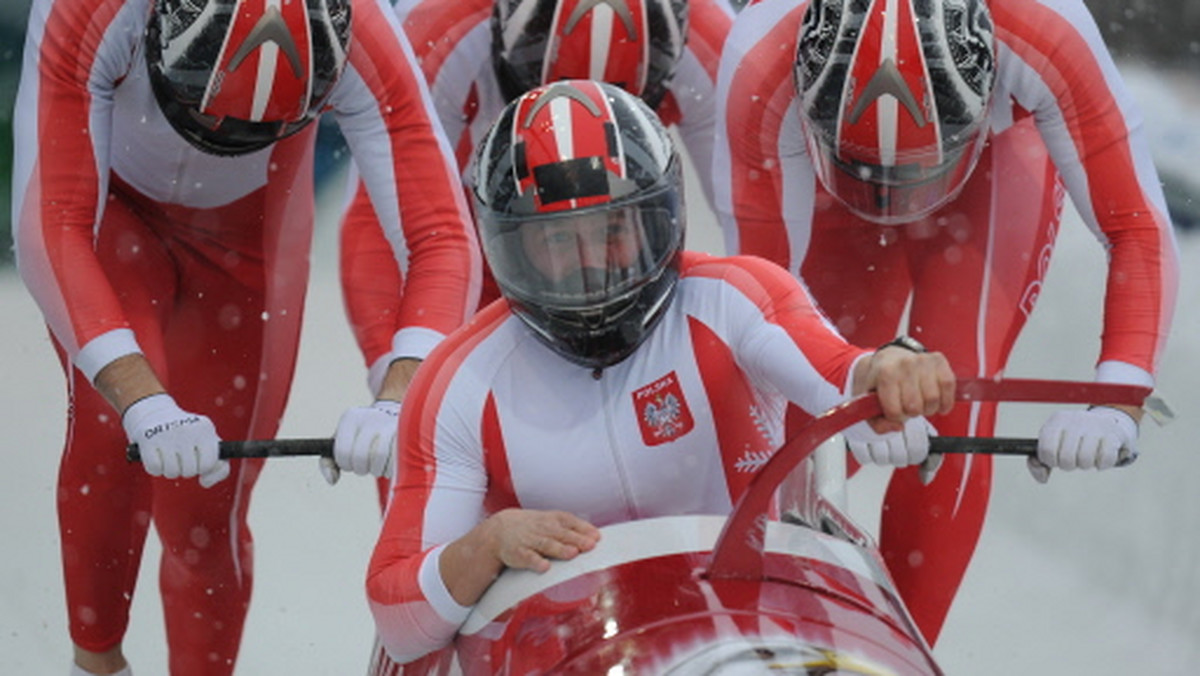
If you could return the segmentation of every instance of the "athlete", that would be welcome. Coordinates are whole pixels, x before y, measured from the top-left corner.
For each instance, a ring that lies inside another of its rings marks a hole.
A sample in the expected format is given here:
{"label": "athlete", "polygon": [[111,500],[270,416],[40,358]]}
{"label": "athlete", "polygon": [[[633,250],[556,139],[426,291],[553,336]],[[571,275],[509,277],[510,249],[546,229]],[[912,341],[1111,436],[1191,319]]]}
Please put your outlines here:
{"label": "athlete", "polygon": [[[643,98],[682,138],[707,194],[715,111],[714,88],[720,50],[731,23],[732,11],[722,0],[470,0],[452,3],[436,0],[424,0],[416,3],[396,2],[396,10],[413,45],[444,129],[454,146],[459,166],[467,177],[472,151],[505,104],[538,85],[567,78],[588,78],[614,83]],[[390,354],[403,271],[398,269],[376,223],[376,216],[360,185],[341,225],[342,256],[353,258],[358,264],[341,266],[344,287],[355,292],[346,297],[346,308],[370,373],[377,373]],[[360,462],[338,460],[344,466],[357,466],[362,470],[387,467],[386,460],[371,460],[369,453],[359,450]],[[497,291],[486,272],[481,305],[497,298]],[[372,392],[378,391],[377,377],[368,382]],[[380,481],[381,498],[387,495],[387,483]],[[391,445],[379,444],[384,455]]]}
{"label": "athlete", "polygon": [[[17,259],[23,279],[45,316],[70,387],[67,435],[58,484],[58,507],[69,630],[74,646],[74,674],[131,673],[121,647],[147,530],[152,522],[163,545],[160,578],[172,675],[233,673],[253,579],[252,539],[245,516],[262,460],[219,460],[218,439],[272,438],[283,413],[295,364],[314,222],[313,159],[317,116],[332,110],[350,144],[389,242],[410,265],[388,387],[405,388],[411,364],[476,308],[480,273],[478,247],[452,154],[436,123],[425,87],[389,5],[372,0],[125,0],[37,0],[32,6],[15,122],[14,221]],[[142,467],[124,461],[128,443],[140,445]]]}
{"label": "athlete", "polygon": [[[1109,254],[1102,348],[1094,371],[1097,381],[1152,386],[1174,308],[1179,264],[1173,236],[1137,110],[1081,0],[880,0],[869,2],[774,0],[751,5],[741,12],[721,61],[714,184],[728,251],[767,257],[801,279],[838,330],[854,345],[875,345],[896,333],[907,315],[905,331],[945,354],[960,376],[999,376],[1037,298],[1052,252],[1065,193]],[[935,643],[983,526],[993,468],[986,456],[948,456],[927,487],[916,469],[894,471],[885,497],[879,545],[900,591],[929,643]],[[1101,406],[1053,414],[1041,430],[1035,476],[1045,479],[1050,468],[1106,468],[1135,457],[1141,410]],[[930,421],[941,434],[987,436],[994,433],[996,406],[970,402]]]}
{"label": "athlete", "polygon": [[[874,421],[881,437],[899,437],[905,420],[949,411],[954,398],[954,377],[943,355],[891,346],[869,352],[846,343],[810,303],[803,287],[780,267],[753,257],[719,258],[683,250],[685,213],[678,156],[661,123],[639,99],[610,84],[575,79],[539,87],[508,105],[481,144],[473,180],[480,240],[502,296],[434,349],[413,380],[403,412],[394,491],[369,569],[367,589],[379,636],[392,658],[401,663],[440,656],[481,594],[505,567],[545,571],[551,560],[572,558],[596,545],[599,525],[670,514],[727,514],[752,477],[782,442],[784,403],[790,400],[814,415],[857,394],[877,389],[887,417]],[[914,463],[928,454],[928,436],[909,436]]]}

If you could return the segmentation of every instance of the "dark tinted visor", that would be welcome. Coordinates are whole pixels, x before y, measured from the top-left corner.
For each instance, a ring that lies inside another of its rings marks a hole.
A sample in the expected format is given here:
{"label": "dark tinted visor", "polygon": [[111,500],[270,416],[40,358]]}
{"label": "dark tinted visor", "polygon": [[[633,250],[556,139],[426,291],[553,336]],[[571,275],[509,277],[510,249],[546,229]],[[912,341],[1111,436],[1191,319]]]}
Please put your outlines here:
{"label": "dark tinted visor", "polygon": [[502,290],[521,300],[553,308],[579,309],[601,304],[635,290],[657,275],[677,250],[682,231],[676,192],[665,188],[636,201],[525,217],[501,216],[482,208],[478,213],[488,263]]}
{"label": "dark tinted visor", "polygon": [[218,155],[238,155],[260,150],[281,139],[300,131],[316,118],[311,114],[300,120],[290,121],[271,121],[253,122],[230,117],[218,118],[200,113],[196,107],[182,102],[170,95],[169,88],[155,69],[150,68],[153,89],[162,112],[174,129],[190,143],[202,151]]}

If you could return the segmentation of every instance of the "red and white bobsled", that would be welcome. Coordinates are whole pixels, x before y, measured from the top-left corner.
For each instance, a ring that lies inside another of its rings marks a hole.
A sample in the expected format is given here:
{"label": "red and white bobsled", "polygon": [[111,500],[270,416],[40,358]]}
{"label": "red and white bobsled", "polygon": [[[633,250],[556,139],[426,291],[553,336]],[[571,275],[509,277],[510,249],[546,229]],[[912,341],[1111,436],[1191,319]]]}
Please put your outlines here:
{"label": "red and white bobsled", "polygon": [[600,675],[667,674],[941,674],[896,594],[875,550],[798,524],[770,521],[766,527],[761,576],[750,578],[712,575],[711,560],[727,519],[717,516],[674,516],[606,526],[598,550],[569,562],[557,563],[544,575],[507,572],[485,597],[464,626],[458,642],[458,658],[465,674],[577,674]]}
{"label": "red and white bobsled", "polygon": [[[554,563],[548,573],[508,570],[490,588],[462,628],[457,644],[458,663],[467,676],[490,674],[682,675],[797,674],[926,675],[942,673],[898,596],[872,541],[819,488],[802,492],[781,521],[769,517],[776,488],[806,460],[820,444],[850,424],[879,414],[878,400],[871,395],[851,401],[817,419],[771,458],[728,517],[691,515],[650,519],[605,527],[598,548],[571,561]],[[959,400],[1139,403],[1150,393],[1145,388],[1050,381],[963,381],[958,384]]]}

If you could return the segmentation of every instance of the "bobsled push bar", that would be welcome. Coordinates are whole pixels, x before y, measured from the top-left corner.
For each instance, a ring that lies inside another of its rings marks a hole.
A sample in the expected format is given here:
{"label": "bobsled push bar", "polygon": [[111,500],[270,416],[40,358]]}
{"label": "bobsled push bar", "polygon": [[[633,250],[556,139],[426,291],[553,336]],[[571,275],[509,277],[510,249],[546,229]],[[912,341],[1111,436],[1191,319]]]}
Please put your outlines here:
{"label": "bobsled push bar", "polygon": [[[224,459],[238,459],[307,456],[316,456],[333,457],[333,438],[299,438],[297,439],[281,439],[221,441],[219,445],[219,458]],[[131,462],[140,462],[142,458],[137,444],[130,444],[126,450],[127,459]]]}
{"label": "bobsled push bar", "polygon": [[[219,456],[223,459],[240,459],[309,456],[333,457],[333,440],[321,438],[296,438],[292,439],[277,439],[234,441],[221,441],[219,445]],[[930,452],[943,454],[966,453],[1001,455],[1035,455],[1037,450],[1037,440],[1025,438],[996,438],[939,436],[930,439]],[[127,449],[127,459],[131,462],[141,462],[140,451],[137,444],[130,444]]]}
{"label": "bobsled push bar", "polygon": [[[1065,381],[960,379],[956,386],[957,399],[965,401],[1004,401],[1123,404],[1141,406],[1149,393],[1149,389],[1140,387]],[[220,441],[219,454],[222,459],[235,459],[303,456],[333,457],[333,438],[301,438],[233,441]],[[930,453],[974,453],[1004,455],[1036,455],[1037,439],[968,437],[935,437],[930,439]],[[872,395],[865,395],[833,409],[820,417],[799,436],[809,438],[816,433],[825,434],[819,441],[829,438],[850,424],[879,414],[877,399]],[[127,446],[127,460],[140,463],[141,458],[137,443]],[[795,444],[789,442],[784,449]]]}

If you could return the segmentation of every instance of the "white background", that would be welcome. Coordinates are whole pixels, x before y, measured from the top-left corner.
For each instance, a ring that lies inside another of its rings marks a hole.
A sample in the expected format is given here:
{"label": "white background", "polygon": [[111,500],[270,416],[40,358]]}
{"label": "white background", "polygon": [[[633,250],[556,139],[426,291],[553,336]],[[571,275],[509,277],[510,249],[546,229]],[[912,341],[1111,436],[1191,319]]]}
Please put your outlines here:
{"label": "white background", "polygon": [[[1196,420],[1200,373],[1200,236],[1181,237],[1182,286],[1173,336],[1162,364],[1159,391],[1180,418],[1168,427],[1143,426],[1141,459],[1130,468],[1102,473],[1057,473],[1045,487],[1032,482],[1019,459],[997,458],[992,502],[986,529],[935,653],[944,669],[951,675],[984,676],[1005,674],[1194,675],[1200,662],[1200,428]],[[256,538],[256,581],[237,674],[314,676],[364,673],[373,630],[362,590],[365,568],[379,520],[372,484],[350,474],[336,487],[325,486],[312,459],[282,459],[268,463],[254,496],[249,519]],[[0,299],[6,320],[0,325],[0,427],[6,438],[0,481],[0,668],[1,674],[66,675],[70,660],[57,546],[55,476],[62,443],[65,399],[61,375],[37,310],[11,269],[0,271]],[[1089,380],[1097,348],[1105,261],[1102,250],[1071,211],[1067,216],[1042,299],[1015,351],[1008,376]],[[313,276],[295,387],[280,437],[330,436],[342,408],[367,402],[363,367],[343,317],[336,279],[330,211],[324,210],[314,253]],[[165,646],[156,586],[158,546],[151,540],[141,575],[125,650],[139,676],[166,674]],[[874,530],[885,470],[868,467],[851,482],[851,511],[865,525]],[[1031,437],[1050,408],[1008,404],[1002,408],[998,435]],[[722,246],[711,219],[694,198],[689,245],[718,252]]]}

